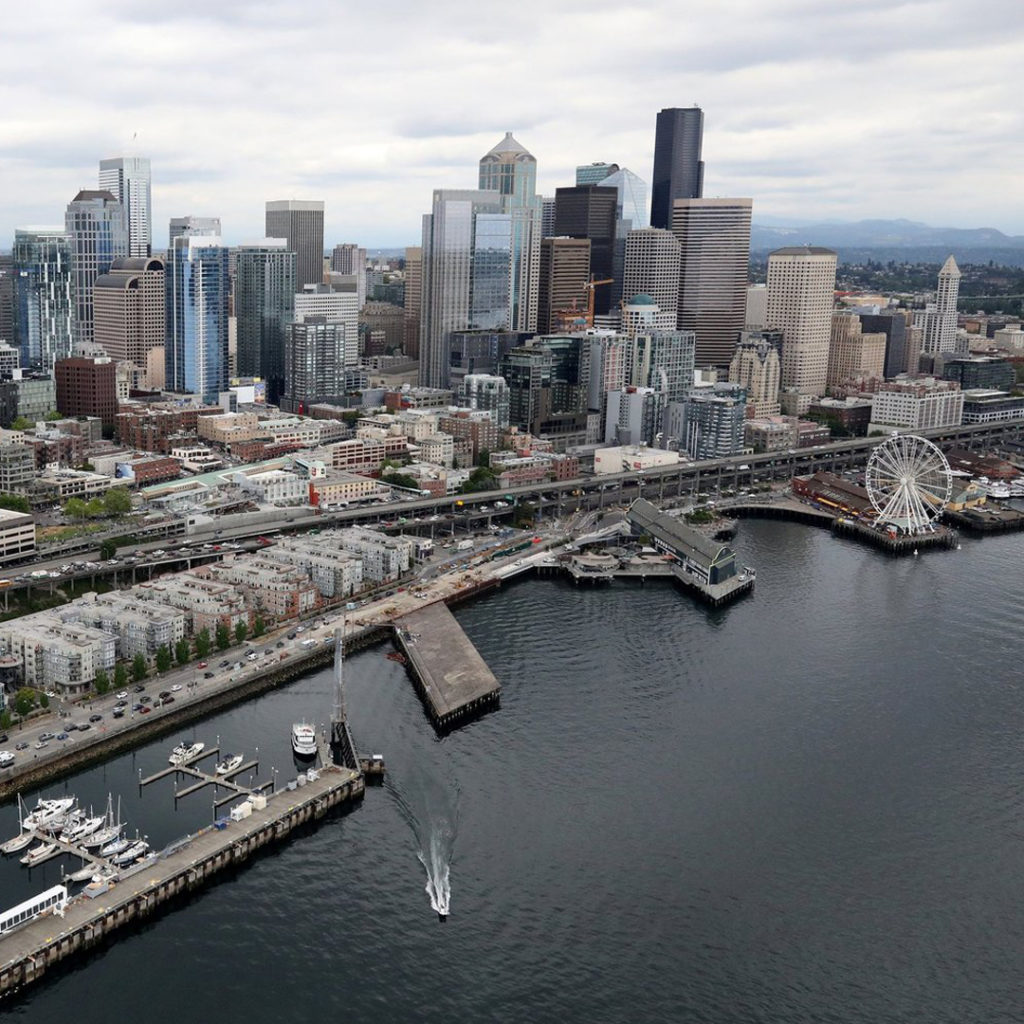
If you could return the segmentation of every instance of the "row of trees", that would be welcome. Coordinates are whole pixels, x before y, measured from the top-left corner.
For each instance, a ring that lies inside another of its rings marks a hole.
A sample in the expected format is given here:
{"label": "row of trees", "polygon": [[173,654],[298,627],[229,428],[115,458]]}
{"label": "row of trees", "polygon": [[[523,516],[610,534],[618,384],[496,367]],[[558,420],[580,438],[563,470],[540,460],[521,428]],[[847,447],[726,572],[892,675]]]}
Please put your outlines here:
{"label": "row of trees", "polygon": [[68,518],[78,521],[107,517],[120,517],[128,514],[132,508],[131,496],[125,488],[111,488],[101,497],[92,498],[87,502],[79,498],[70,498],[64,506],[64,513]]}
{"label": "row of trees", "polygon": [[[202,659],[208,656],[214,648],[223,651],[230,647],[233,643],[242,644],[249,638],[249,628],[245,622],[238,622],[232,632],[223,624],[218,624],[212,637],[207,627],[201,630],[194,636],[192,645],[187,638],[179,639],[172,650],[167,644],[157,649],[154,659],[156,671],[159,675],[170,670],[175,661],[179,666],[184,666],[195,657]],[[120,689],[129,681],[129,670],[124,662],[116,664],[113,679],[103,670],[97,671],[95,679],[95,690],[101,695],[107,693],[111,688]],[[135,682],[140,682],[148,676],[148,662],[140,652],[134,656],[131,665],[131,679]],[[253,622],[252,637],[260,637],[265,631],[265,622],[258,615]]]}

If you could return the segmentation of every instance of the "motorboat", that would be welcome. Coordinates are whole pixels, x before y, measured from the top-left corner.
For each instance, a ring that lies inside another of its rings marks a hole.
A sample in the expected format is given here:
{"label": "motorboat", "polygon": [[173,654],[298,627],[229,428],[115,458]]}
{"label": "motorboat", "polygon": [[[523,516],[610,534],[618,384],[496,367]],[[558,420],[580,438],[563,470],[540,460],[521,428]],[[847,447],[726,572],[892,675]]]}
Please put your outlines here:
{"label": "motorboat", "polygon": [[179,766],[187,764],[197,758],[205,748],[205,744],[201,742],[188,743],[183,741],[172,750],[168,760],[170,765]]}
{"label": "motorboat", "polygon": [[72,796],[67,798],[51,799],[39,799],[36,808],[24,820],[24,828],[33,829],[45,827],[59,819],[63,820],[74,806],[76,798]]}
{"label": "motorboat", "polygon": [[292,725],[291,742],[293,751],[297,758],[311,759],[315,757],[317,753],[316,733],[312,725],[304,722],[299,722]]}
{"label": "motorboat", "polygon": [[99,852],[101,857],[111,857],[120,854],[129,848],[133,844],[133,840],[120,836],[102,847]]}
{"label": "motorboat", "polygon": [[148,842],[142,840],[138,840],[121,853],[114,857],[114,865],[123,866],[130,864],[145,855],[150,848]]}
{"label": "motorboat", "polygon": [[28,851],[24,856],[20,858],[21,863],[31,867],[55,856],[62,852],[56,843],[42,843]]}
{"label": "motorboat", "polygon": [[69,832],[80,824],[84,819],[84,814],[79,808],[74,808],[70,812],[56,817],[44,824],[39,825],[37,830],[55,836],[64,832]]}
{"label": "motorboat", "polygon": [[103,825],[105,819],[102,815],[85,818],[60,834],[59,838],[62,843],[75,844],[98,831]]}
{"label": "motorboat", "polygon": [[244,756],[239,753],[226,755],[224,759],[217,763],[215,770],[217,775],[227,775],[232,772],[240,766],[244,760]]}

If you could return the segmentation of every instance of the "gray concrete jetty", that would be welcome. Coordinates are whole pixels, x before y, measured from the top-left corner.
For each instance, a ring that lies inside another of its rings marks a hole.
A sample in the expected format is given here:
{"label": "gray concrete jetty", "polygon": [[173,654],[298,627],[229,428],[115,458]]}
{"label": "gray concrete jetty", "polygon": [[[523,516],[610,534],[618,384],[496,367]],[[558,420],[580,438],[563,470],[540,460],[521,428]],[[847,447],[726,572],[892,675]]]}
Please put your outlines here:
{"label": "gray concrete jetty", "polygon": [[451,728],[478,714],[498,706],[500,701],[500,684],[443,602],[438,602],[396,620],[395,627],[395,640],[407,659],[407,667],[435,727],[442,730]]}
{"label": "gray concrete jetty", "polygon": [[42,978],[48,970],[63,960],[99,944],[119,928],[149,916],[178,895],[198,889],[219,872],[246,861],[260,849],[285,839],[296,827],[322,818],[332,808],[362,799],[365,784],[361,773],[330,764],[304,785],[267,796],[265,807],[254,805],[251,814],[237,821],[222,821],[174,843],[157,856],[143,863],[137,871],[126,870],[109,890],[91,899],[82,894],[71,899],[62,917],[51,914],[40,916],[0,939],[0,998]]}

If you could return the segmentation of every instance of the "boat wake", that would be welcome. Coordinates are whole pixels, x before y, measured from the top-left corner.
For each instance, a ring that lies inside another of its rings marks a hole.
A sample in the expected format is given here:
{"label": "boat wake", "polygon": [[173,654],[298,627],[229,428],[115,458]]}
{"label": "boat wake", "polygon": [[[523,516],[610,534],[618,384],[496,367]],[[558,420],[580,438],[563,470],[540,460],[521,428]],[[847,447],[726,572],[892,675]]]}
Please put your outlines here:
{"label": "boat wake", "polygon": [[433,831],[428,844],[428,852],[421,851],[416,855],[426,870],[427,880],[425,888],[430,901],[431,908],[443,918],[447,918],[450,912],[450,869],[451,835],[449,830]]}

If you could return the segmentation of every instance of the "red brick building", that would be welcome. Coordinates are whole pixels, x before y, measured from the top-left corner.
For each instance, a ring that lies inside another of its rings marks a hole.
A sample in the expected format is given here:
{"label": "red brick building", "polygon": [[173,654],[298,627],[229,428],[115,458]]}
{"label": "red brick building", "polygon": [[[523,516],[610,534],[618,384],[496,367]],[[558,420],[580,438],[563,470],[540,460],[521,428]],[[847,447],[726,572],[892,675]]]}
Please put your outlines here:
{"label": "red brick building", "polygon": [[67,416],[94,416],[99,418],[105,427],[114,427],[117,414],[116,363],[108,357],[72,356],[55,362],[54,371],[57,410]]}

